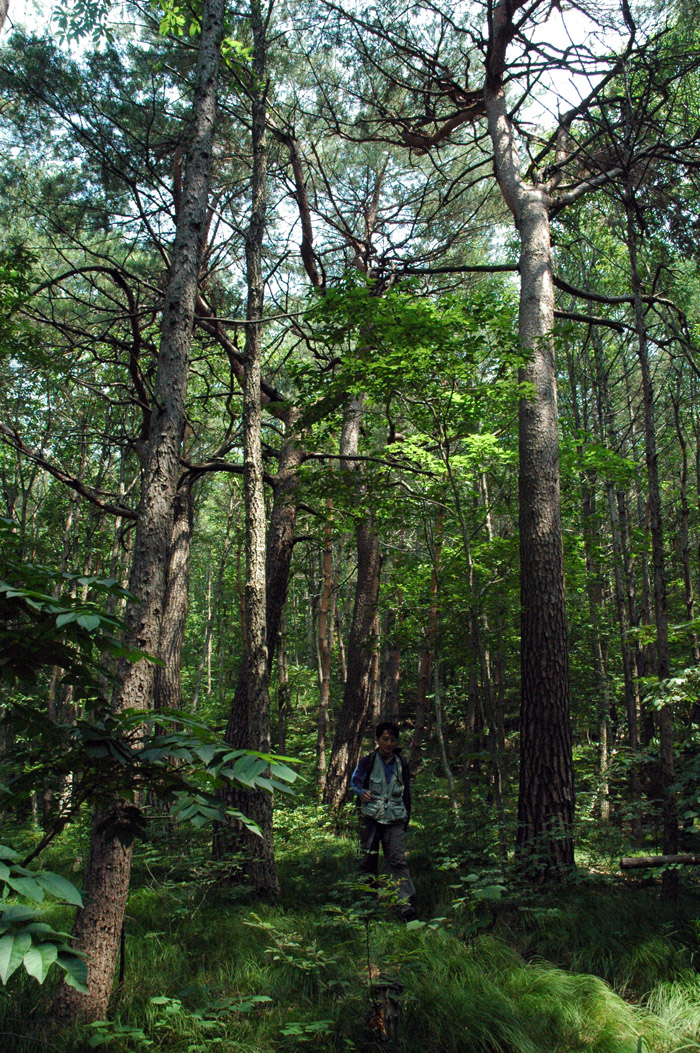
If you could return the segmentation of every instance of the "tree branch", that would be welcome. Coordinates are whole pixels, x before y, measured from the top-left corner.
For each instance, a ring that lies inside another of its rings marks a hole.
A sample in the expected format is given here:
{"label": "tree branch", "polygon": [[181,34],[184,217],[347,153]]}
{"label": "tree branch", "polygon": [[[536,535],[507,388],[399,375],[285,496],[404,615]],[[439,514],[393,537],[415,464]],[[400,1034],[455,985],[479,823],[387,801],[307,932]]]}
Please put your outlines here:
{"label": "tree branch", "polygon": [[15,429],[6,424],[0,422],[0,438],[17,452],[27,457],[65,485],[72,489],[105,512],[130,520],[136,520],[137,514],[134,510],[102,500],[96,493],[87,487],[78,479],[64,469],[52,463],[38,450],[34,449],[25,443]]}

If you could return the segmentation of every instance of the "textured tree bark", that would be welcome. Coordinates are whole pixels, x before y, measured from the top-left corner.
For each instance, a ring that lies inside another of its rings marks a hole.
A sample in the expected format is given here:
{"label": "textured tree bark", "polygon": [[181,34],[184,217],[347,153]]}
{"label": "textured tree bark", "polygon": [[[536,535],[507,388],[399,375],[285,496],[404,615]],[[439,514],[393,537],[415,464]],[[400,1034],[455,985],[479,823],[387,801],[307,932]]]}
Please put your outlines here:
{"label": "textured tree bark", "polygon": [[513,128],[507,115],[503,82],[507,47],[515,32],[513,5],[502,1],[493,10],[484,98],[490,137],[493,145],[496,177],[506,203],[513,214],[520,237],[520,341],[531,357],[521,372],[521,380],[531,385],[532,398],[522,398],[519,411],[519,512],[521,591],[521,677],[520,766],[517,849],[521,864],[542,880],[552,877],[562,879],[573,866],[574,785],[569,703],[567,634],[559,478],[557,396],[553,341],[554,311],[548,195],[544,188],[525,183],[521,177]]}
{"label": "textured tree bark", "polygon": [[[366,507],[362,486],[356,475],[355,484],[357,496],[355,516],[355,535],[357,551],[357,575],[352,622],[349,637],[347,659],[347,677],[341,711],[338,718],[326,780],[323,799],[333,810],[338,810],[346,798],[351,774],[359,758],[371,701],[372,671],[376,647],[376,615],[379,593],[381,562],[378,538],[370,509]],[[346,408],[340,446],[341,455],[346,458],[357,454],[358,449],[363,397],[359,396],[351,401]],[[347,468],[348,473],[357,472],[358,468]]]}
{"label": "textured tree bark", "polygon": [[[179,455],[183,432],[190,348],[197,283],[206,224],[224,5],[222,0],[205,0],[194,91],[192,132],[183,193],[164,304],[155,395],[143,472],[129,589],[141,600],[126,607],[126,645],[158,654],[165,586],[166,558],[172,530],[172,510],[180,470]],[[109,1001],[118,947],[130,877],[131,852],[105,826],[105,810],[119,816],[122,802],[115,801],[112,809],[101,808],[95,815],[89,860],[83,884],[88,893],[85,908],[77,913],[73,934],[88,963],[88,993],[83,994],[61,983],[52,1010],[57,1021],[104,1018]],[[112,701],[116,710],[131,707],[147,709],[152,703],[154,668],[147,660],[131,664],[122,661],[118,669],[118,684]]]}
{"label": "textured tree bark", "polygon": [[156,668],[154,679],[154,697],[153,704],[155,709],[183,709],[181,674],[181,659],[188,605],[189,589],[190,554],[193,524],[193,494],[191,485],[186,483],[178,488],[174,500],[172,538],[169,545],[165,594],[161,627],[159,656],[165,664]]}
{"label": "textured tree bark", "polygon": [[[245,643],[238,685],[225,735],[227,743],[233,747],[270,751],[270,725],[266,561],[266,515],[263,485],[261,371],[265,282],[262,269],[267,197],[267,147],[266,26],[258,0],[252,0],[250,11],[253,36],[252,146],[253,156],[251,216],[246,236],[247,318],[244,356],[243,415],[244,449],[244,484],[246,520]],[[272,822],[272,796],[262,791],[245,792],[231,788],[222,792],[225,800],[257,823],[262,837],[251,834],[247,829],[221,823],[215,831],[214,852],[219,859],[242,852],[241,867],[230,874],[252,885],[255,894],[261,897],[276,896],[279,890],[274,857]],[[279,619],[274,627],[275,637],[279,629]]]}

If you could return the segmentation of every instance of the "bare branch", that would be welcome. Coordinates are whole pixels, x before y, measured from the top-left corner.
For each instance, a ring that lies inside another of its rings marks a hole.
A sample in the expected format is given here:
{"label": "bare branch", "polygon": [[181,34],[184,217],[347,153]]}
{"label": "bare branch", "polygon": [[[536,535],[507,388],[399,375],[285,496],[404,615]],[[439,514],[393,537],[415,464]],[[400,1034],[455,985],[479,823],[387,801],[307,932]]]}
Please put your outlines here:
{"label": "bare branch", "polygon": [[136,520],[137,514],[134,510],[102,499],[93,491],[84,485],[80,480],[63,468],[54,464],[45,457],[41,451],[31,447],[23,441],[17,430],[6,424],[0,422],[0,438],[18,453],[22,454],[67,486],[75,491],[105,512],[130,520]]}

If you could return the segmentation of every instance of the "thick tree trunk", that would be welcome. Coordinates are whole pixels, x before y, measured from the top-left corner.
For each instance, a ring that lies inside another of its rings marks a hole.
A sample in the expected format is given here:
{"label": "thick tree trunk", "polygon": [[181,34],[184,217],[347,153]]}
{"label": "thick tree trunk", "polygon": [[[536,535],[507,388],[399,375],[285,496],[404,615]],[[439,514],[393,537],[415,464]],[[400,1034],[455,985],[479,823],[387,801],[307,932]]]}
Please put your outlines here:
{"label": "thick tree trunk", "polygon": [[[165,587],[166,558],[171,537],[173,504],[180,471],[179,456],[183,433],[189,358],[198,275],[206,224],[224,5],[222,0],[205,0],[195,85],[191,144],[164,305],[155,395],[143,473],[130,587],[140,602],[127,604],[126,645],[158,654]],[[78,949],[85,953],[88,965],[88,991],[85,995],[62,983],[54,999],[54,1017],[61,1022],[79,1017],[91,1021],[105,1017],[110,995],[118,945],[114,935],[121,932],[129,882],[131,853],[105,826],[105,808],[95,814],[89,860],[83,884],[88,892],[85,908],[78,912],[73,932]],[[118,670],[118,685],[113,699],[115,708],[149,708],[152,702],[154,666],[146,660],[131,664],[123,661]],[[112,811],[118,815],[123,804],[115,800]]]}
{"label": "thick tree trunk", "polygon": [[[521,179],[513,128],[507,116],[502,79],[505,62],[505,43],[487,75],[485,102],[498,182],[521,236],[520,270],[521,284],[519,326],[521,344],[531,357],[521,372],[521,380],[531,385],[532,397],[521,399],[519,417],[519,512],[521,591],[521,673],[520,772],[517,847],[521,862],[543,880],[549,877],[563,878],[573,866],[574,785],[569,702],[567,633],[559,479],[557,397],[553,342],[554,310],[548,194],[541,188],[529,185]],[[512,28],[510,5],[499,2],[493,13],[493,40],[509,41]]]}
{"label": "thick tree trunk", "polygon": [[[357,575],[354,607],[347,654],[347,672],[342,709],[338,718],[324,792],[323,800],[335,810],[340,808],[347,795],[350,777],[359,757],[371,702],[372,674],[376,648],[376,616],[379,593],[381,562],[378,538],[370,509],[363,505],[363,488],[356,476],[355,536],[357,549]],[[340,446],[342,456],[347,458],[357,454],[363,399],[360,395],[346,407]],[[358,472],[359,468],[346,468],[347,472]]]}
{"label": "thick tree trunk", "polygon": [[193,522],[193,495],[191,485],[186,483],[178,488],[174,502],[172,535],[168,553],[166,588],[162,619],[159,656],[165,665],[156,667],[154,679],[154,697],[153,704],[155,709],[183,709],[181,674],[181,659],[188,605],[190,558]]}

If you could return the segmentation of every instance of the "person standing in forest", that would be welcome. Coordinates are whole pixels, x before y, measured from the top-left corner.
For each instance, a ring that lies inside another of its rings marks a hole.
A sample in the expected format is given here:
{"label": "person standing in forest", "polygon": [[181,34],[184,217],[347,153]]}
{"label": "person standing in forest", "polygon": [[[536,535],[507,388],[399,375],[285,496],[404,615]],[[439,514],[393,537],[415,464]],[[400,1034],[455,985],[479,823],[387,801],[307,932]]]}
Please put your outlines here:
{"label": "person standing in forest", "polygon": [[411,786],[409,765],[400,754],[398,726],[391,722],[382,722],[376,726],[377,749],[361,758],[351,777],[351,786],[357,796],[359,808],[360,874],[362,878],[370,881],[377,877],[379,850],[381,844],[391,878],[397,883],[397,907],[402,920],[409,921],[417,917],[413,902],[415,891],[406,860],[404,833],[408,826],[411,808]]}

